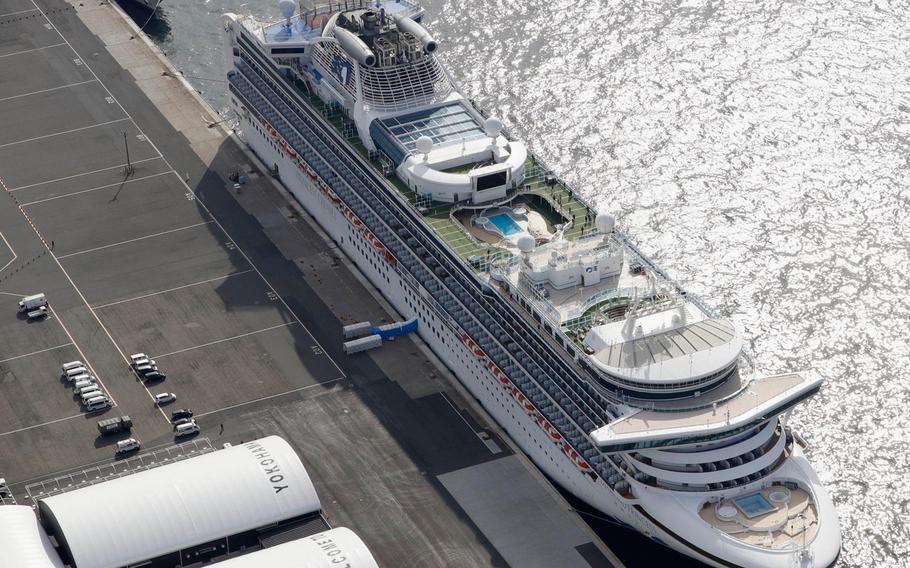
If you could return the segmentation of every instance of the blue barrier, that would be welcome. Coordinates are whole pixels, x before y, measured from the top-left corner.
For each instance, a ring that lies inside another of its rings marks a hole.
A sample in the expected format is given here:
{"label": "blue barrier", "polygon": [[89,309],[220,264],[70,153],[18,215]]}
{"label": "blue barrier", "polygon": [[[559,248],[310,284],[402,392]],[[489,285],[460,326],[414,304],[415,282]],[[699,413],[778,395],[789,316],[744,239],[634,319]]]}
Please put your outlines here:
{"label": "blue barrier", "polygon": [[383,340],[407,334],[417,329],[418,321],[417,317],[403,322],[398,322],[372,328],[373,333],[381,336]]}

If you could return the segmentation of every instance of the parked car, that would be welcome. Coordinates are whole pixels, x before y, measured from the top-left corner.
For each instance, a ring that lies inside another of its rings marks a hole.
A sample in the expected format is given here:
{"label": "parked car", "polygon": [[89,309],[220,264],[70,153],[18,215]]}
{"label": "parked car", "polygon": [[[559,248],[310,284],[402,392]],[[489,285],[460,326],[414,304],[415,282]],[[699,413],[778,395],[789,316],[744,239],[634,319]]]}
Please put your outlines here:
{"label": "parked car", "polygon": [[67,371],[71,369],[80,367],[84,367],[84,365],[81,361],[75,360],[62,364],[62,373],[66,373]]}
{"label": "parked car", "polygon": [[105,395],[99,395],[86,402],[85,407],[86,411],[92,413],[102,411],[113,406],[110,398]]}
{"label": "parked car", "polygon": [[163,381],[166,377],[166,375],[156,370],[157,371],[152,371],[145,374],[146,375],[140,375],[142,379],[147,382],[156,382]]}
{"label": "parked car", "polygon": [[189,422],[175,426],[175,437],[183,437],[190,436],[196,434],[200,432],[200,428],[195,421],[190,420]]}
{"label": "parked car", "polygon": [[155,404],[159,406],[170,403],[176,401],[177,396],[173,393],[169,393],[165,392],[154,395]]}
{"label": "parked car", "polygon": [[157,366],[148,364],[144,364],[135,367],[135,372],[141,377],[143,377],[149,373],[153,372],[157,372],[158,370]]}
{"label": "parked car", "polygon": [[173,422],[180,419],[191,418],[194,414],[192,410],[188,409],[179,409],[171,413],[171,418]]}
{"label": "parked car", "polygon": [[134,365],[136,361],[144,359],[148,359],[148,357],[143,353],[137,353],[130,355],[131,364],[133,364]]}
{"label": "parked car", "polygon": [[42,319],[48,316],[49,314],[47,306],[41,306],[27,312],[26,316],[28,320],[33,320],[31,321]]}
{"label": "parked car", "polygon": [[122,455],[130,453],[139,450],[141,446],[141,444],[137,439],[133,438],[129,438],[117,442],[115,454],[118,455]]}

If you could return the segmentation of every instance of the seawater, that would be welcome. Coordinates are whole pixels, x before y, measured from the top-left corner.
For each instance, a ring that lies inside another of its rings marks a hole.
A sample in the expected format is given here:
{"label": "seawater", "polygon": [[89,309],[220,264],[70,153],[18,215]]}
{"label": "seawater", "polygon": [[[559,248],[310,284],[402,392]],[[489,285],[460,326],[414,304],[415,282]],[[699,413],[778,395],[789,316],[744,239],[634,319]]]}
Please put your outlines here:
{"label": "seawater", "polygon": [[[910,566],[910,346],[910,6],[905,2],[839,0],[788,2],[541,0],[430,0],[426,24],[440,42],[440,55],[468,96],[499,117],[559,174],[601,209],[616,214],[622,227],[672,276],[740,325],[762,374],[804,369],[827,379],[821,393],[795,410],[789,423],[810,442],[808,454],[838,506],[844,539],[840,566],[889,567]],[[274,2],[163,0],[161,18],[150,21],[145,29],[216,109],[226,107],[220,14],[229,11],[277,20]],[[604,524],[598,526],[634,565],[650,564],[657,547]]]}

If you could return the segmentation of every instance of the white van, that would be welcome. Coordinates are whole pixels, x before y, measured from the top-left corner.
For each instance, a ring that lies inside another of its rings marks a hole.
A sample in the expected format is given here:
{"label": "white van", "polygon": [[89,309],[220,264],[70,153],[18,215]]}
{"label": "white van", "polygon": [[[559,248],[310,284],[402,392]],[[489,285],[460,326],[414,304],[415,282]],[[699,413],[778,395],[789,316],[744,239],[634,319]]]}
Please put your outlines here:
{"label": "white van", "polygon": [[183,424],[178,424],[175,428],[175,437],[183,437],[195,434],[201,431],[195,421],[191,421]]}
{"label": "white van", "polygon": [[100,396],[106,396],[104,392],[96,384],[93,389],[91,386],[80,393],[81,400],[83,405],[87,404],[91,399]]}
{"label": "white van", "polygon": [[71,378],[68,378],[69,382],[76,384],[76,382],[89,380],[94,382],[95,378],[90,374],[84,373]]}
{"label": "white van", "polygon": [[108,408],[112,406],[111,402],[109,398],[105,396],[98,396],[88,401],[85,405],[86,411],[91,412]]}
{"label": "white van", "polygon": [[94,380],[87,379],[85,380],[76,381],[73,386],[73,390],[74,394],[81,394],[82,391],[86,390],[90,387],[97,386]]}
{"label": "white van", "polygon": [[76,377],[80,375],[89,373],[88,369],[84,366],[80,366],[69,369],[64,372],[68,380],[72,381]]}
{"label": "white van", "polygon": [[80,361],[76,360],[76,361],[67,362],[62,365],[62,372],[65,373],[69,370],[79,367],[84,367],[84,364]]}
{"label": "white van", "polygon": [[127,438],[129,439],[118,441],[117,446],[115,452],[118,455],[125,454],[134,451],[139,450],[141,446],[140,442],[134,438]]}

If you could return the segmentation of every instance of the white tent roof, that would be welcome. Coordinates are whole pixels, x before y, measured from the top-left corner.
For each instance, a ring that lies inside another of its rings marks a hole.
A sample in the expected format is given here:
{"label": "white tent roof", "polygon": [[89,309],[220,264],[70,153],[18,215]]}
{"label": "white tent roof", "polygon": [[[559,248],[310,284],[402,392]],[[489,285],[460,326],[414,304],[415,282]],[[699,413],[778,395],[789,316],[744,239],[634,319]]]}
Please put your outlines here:
{"label": "white tent roof", "polygon": [[63,568],[63,563],[50,542],[48,537],[40,526],[37,518],[31,507],[11,505],[0,506],[0,553],[3,565],[18,568]]}
{"label": "white tent roof", "polygon": [[227,560],[216,564],[216,568],[262,568],[266,566],[270,568],[336,568],[346,566],[350,568],[379,568],[369,550],[361,539],[352,530],[342,527]]}
{"label": "white tent roof", "polygon": [[41,514],[52,525],[61,545],[68,548],[78,568],[115,568],[143,561],[199,544],[319,510],[320,502],[310,479],[298,456],[286,441],[276,436],[265,438],[84,488],[42,499],[39,503]]}

